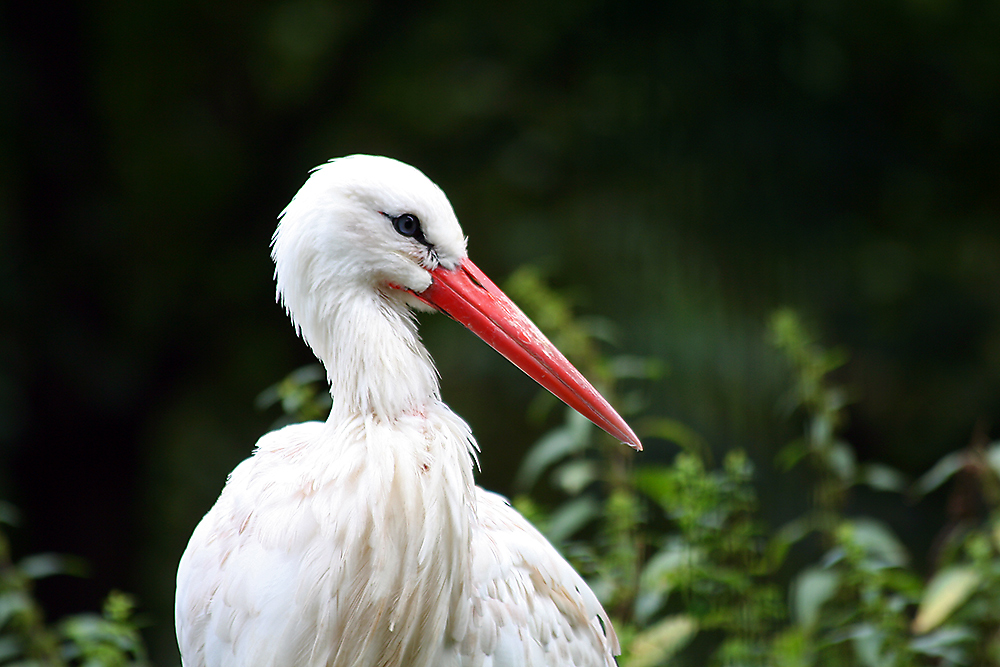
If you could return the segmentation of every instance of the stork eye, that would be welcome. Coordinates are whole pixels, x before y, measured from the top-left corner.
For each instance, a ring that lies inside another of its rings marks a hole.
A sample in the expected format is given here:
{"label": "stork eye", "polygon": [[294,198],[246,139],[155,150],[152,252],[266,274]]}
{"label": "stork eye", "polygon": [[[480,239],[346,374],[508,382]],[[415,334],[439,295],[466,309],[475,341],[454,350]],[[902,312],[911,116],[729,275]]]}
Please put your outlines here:
{"label": "stork eye", "polygon": [[422,236],[422,232],[418,218],[416,216],[407,213],[392,218],[393,227],[401,236],[412,237]]}
{"label": "stork eye", "polygon": [[406,213],[395,216],[382,212],[383,216],[390,220],[396,232],[405,237],[412,238],[426,247],[433,249],[433,247],[425,238],[419,219],[414,214]]}

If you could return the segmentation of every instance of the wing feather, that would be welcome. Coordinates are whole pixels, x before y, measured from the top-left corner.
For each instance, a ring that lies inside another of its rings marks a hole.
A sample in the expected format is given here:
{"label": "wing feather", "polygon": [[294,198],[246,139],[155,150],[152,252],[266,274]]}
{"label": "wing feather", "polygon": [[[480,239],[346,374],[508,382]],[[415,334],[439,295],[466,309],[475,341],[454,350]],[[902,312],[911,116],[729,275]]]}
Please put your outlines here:
{"label": "wing feather", "polygon": [[[612,667],[620,646],[609,619],[592,590],[550,543],[500,496],[473,486],[469,467],[468,482],[457,484],[442,477],[433,488],[467,489],[467,494],[434,501],[440,492],[422,493],[400,470],[418,470],[413,479],[420,479],[422,464],[401,457],[383,466],[367,466],[348,449],[333,462],[337,482],[324,482],[318,494],[317,465],[299,456],[300,445],[319,437],[319,424],[298,424],[263,437],[254,456],[235,468],[220,499],[196,528],[178,569],[176,623],[184,667],[264,667],[374,665],[431,665],[443,667]],[[389,454],[391,439],[365,450],[367,456]],[[364,476],[395,469],[396,477],[381,484]],[[412,452],[413,434],[403,433],[397,452]],[[370,497],[358,497],[361,489],[372,491]]]}
{"label": "wing feather", "polygon": [[473,596],[469,633],[460,644],[465,664],[478,664],[471,660],[477,652],[487,656],[483,664],[495,667],[526,667],[540,665],[555,667],[613,667],[620,649],[617,637],[606,613],[590,587],[549,542],[502,497],[477,487],[476,506],[478,521],[472,536]]}

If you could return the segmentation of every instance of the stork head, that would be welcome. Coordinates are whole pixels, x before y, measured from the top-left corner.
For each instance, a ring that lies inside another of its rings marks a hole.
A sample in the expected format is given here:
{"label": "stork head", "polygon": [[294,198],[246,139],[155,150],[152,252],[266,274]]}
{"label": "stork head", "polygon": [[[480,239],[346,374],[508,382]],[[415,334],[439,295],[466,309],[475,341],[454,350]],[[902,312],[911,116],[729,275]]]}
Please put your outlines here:
{"label": "stork head", "polygon": [[[283,212],[272,245],[277,291],[296,325],[308,340],[312,332],[310,318],[322,314],[324,306],[314,300],[334,290],[379,290],[420,307],[422,303],[409,294],[423,292],[432,282],[431,272],[439,267],[455,269],[466,256],[466,241],[445,193],[416,168],[386,157],[355,155],[333,160],[313,170],[310,177]],[[390,285],[405,289],[392,291]]]}
{"label": "stork head", "polygon": [[356,330],[331,332],[330,323],[338,320],[334,311],[349,297],[374,298],[388,310],[424,309],[441,311],[458,320],[555,395],[626,444],[642,449],[636,436],[609,404],[503,293],[467,258],[465,238],[445,193],[417,169],[385,157],[358,155],[332,160],[316,169],[282,214],[272,247],[278,293],[298,330],[329,367],[330,360],[322,349],[324,342],[336,336],[365,335]]}

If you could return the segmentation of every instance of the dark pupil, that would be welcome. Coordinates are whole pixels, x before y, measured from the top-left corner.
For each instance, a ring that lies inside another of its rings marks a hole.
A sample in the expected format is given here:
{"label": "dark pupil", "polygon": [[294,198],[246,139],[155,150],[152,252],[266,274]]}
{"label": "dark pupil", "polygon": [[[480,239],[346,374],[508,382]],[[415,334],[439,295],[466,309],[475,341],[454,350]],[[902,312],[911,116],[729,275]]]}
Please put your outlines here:
{"label": "dark pupil", "polygon": [[393,220],[396,231],[403,236],[412,237],[419,231],[419,222],[416,217],[411,214],[404,214],[397,217]]}

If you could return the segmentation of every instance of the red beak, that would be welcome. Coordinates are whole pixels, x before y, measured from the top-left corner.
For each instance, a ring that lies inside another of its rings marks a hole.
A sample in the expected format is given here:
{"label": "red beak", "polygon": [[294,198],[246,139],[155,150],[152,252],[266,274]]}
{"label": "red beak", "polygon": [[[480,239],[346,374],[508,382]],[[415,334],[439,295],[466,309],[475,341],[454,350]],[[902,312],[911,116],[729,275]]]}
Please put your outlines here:
{"label": "red beak", "polygon": [[447,314],[464,325],[553,394],[621,442],[641,451],[641,443],[632,430],[611,406],[506,295],[469,260],[465,259],[457,269],[438,268],[432,271],[433,282],[427,289],[414,295],[423,302]]}

